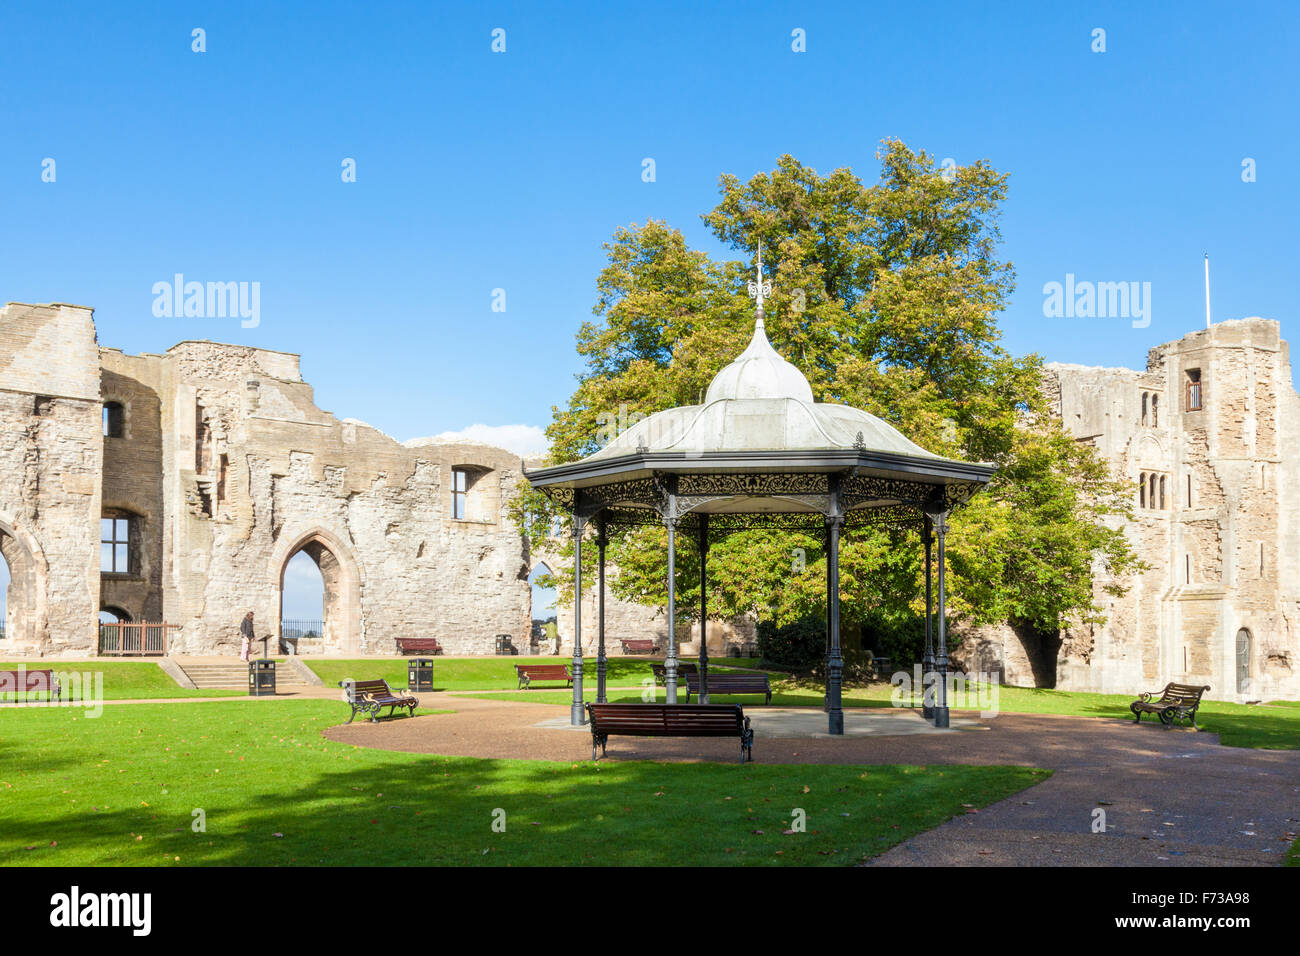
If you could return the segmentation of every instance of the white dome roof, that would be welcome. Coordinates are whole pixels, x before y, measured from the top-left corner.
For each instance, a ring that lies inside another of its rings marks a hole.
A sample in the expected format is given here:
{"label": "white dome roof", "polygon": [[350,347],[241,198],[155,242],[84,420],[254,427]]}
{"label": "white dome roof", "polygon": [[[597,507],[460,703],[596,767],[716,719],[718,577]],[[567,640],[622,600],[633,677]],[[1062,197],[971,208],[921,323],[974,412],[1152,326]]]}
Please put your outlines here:
{"label": "white dome roof", "polygon": [[721,400],[777,399],[788,398],[811,404],[813,400],[812,390],[804,375],[776,352],[766,337],[764,321],[760,314],[750,344],[734,361],[722,369],[712,380],[705,397],[705,405]]}
{"label": "white dome roof", "polygon": [[880,418],[850,406],[815,402],[809,382],[797,368],[782,358],[769,343],[760,311],[753,337],[744,352],[715,376],[706,393],[704,404],[671,408],[638,421],[586,460],[614,458],[640,451],[703,454],[713,452],[857,449],[940,459],[914,443]]}

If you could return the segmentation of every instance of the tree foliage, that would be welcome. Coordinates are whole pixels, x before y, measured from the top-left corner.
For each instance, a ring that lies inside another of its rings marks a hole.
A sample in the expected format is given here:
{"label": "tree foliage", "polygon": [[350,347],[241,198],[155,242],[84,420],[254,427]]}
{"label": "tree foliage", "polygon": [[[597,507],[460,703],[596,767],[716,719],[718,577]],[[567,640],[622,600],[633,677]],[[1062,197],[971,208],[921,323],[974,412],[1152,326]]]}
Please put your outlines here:
{"label": "tree foliage", "polygon": [[[883,418],[921,446],[946,456],[993,463],[999,468],[988,488],[952,516],[948,541],[950,612],[977,623],[1012,621],[1048,633],[1072,623],[1102,620],[1092,587],[1094,572],[1111,581],[1141,567],[1122,534],[1132,498],[1090,447],[1076,442],[1049,415],[1041,392],[1039,356],[1012,357],[1001,347],[997,318],[1015,285],[1012,265],[998,259],[998,215],[1008,178],[983,162],[940,171],[926,154],[889,139],[880,147],[880,179],[868,186],[847,168],[823,176],[789,156],[746,182],[722,175],[718,205],[701,219],[741,257],[720,262],[688,246],[681,232],[658,220],[619,229],[605,247],[608,263],[598,277],[594,317],[577,332],[577,349],[587,364],[567,407],[556,409],[548,433],[551,464],[590,455],[635,418],[674,406],[699,403],[713,375],[742,351],[753,331],[753,306],[744,289],[759,242],[774,288],[766,306],[768,338],[807,376],[817,400],[856,406]],[[778,532],[744,532],[713,545],[708,561],[709,616],[726,617],[747,611],[784,625],[824,612],[826,568],[821,540]],[[841,550],[841,615],[846,624],[910,627],[923,607],[922,548],[915,529],[867,528],[846,533]],[[665,531],[650,527],[626,533],[611,542],[609,558],[619,569],[610,587],[619,597],[658,607],[665,603]],[[524,490],[512,505],[536,543],[572,555],[543,496]],[[680,615],[698,616],[698,555],[679,535],[677,595]],[[559,574],[562,600],[572,600],[568,574]]]}

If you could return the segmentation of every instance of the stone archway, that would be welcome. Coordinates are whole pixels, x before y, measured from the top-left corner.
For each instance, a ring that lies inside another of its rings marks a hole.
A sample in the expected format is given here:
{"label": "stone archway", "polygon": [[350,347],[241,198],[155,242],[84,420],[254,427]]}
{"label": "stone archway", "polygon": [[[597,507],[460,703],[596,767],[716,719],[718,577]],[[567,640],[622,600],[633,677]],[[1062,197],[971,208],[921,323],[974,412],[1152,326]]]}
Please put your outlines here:
{"label": "stone archway", "polygon": [[40,545],[30,534],[17,529],[4,515],[0,513],[0,553],[9,569],[9,583],[6,591],[4,639],[9,648],[37,650],[47,637],[48,625],[47,593],[48,565]]}
{"label": "stone archway", "polygon": [[547,576],[554,577],[555,572],[546,561],[539,559],[533,563],[528,575],[531,615],[531,627],[530,642],[538,647],[538,653],[548,654],[554,653],[558,643],[558,587],[554,585],[544,587],[538,584],[538,579]]}
{"label": "stone archway", "polygon": [[1235,647],[1235,689],[1237,694],[1244,697],[1250,695],[1252,690],[1252,663],[1253,641],[1251,631],[1246,628],[1241,628],[1236,632]]}
{"label": "stone archway", "polygon": [[284,576],[290,560],[300,552],[306,553],[315,563],[320,572],[324,586],[322,613],[323,635],[318,647],[299,644],[299,652],[357,653],[365,650],[361,610],[362,571],[349,542],[339,534],[322,527],[311,527],[290,535],[283,533],[273,555],[271,567],[276,597],[274,636],[277,649],[282,636],[281,629]]}

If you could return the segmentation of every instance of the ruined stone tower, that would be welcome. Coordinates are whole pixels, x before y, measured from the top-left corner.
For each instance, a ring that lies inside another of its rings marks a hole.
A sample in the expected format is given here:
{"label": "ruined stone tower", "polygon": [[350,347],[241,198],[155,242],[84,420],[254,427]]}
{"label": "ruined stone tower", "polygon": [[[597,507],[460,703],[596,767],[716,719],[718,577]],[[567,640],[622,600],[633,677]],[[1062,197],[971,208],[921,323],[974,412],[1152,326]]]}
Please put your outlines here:
{"label": "ruined stone tower", "polygon": [[1035,648],[1008,627],[976,634],[968,655],[985,666],[1001,666],[1007,683],[1123,693],[1157,689],[1170,680],[1211,685],[1211,697],[1246,700],[1300,696],[1300,580],[1300,399],[1293,387],[1288,347],[1275,321],[1252,318],[1223,322],[1150,350],[1146,371],[1053,364],[1045,367],[1044,388],[1054,413],[1075,438],[1092,444],[1120,476],[1132,482],[1135,519],[1127,528],[1130,542],[1150,569],[1123,582],[1130,589],[1121,599],[1105,594],[1098,579],[1095,594],[1106,610],[1107,624],[1066,630],[1052,662],[1034,661]]}

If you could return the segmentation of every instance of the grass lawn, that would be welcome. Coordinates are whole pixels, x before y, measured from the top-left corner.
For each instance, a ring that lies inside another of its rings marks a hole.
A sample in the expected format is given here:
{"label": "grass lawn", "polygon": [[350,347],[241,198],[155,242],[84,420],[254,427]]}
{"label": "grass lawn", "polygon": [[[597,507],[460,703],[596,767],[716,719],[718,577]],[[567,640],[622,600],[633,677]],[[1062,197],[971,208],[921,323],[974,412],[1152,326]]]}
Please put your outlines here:
{"label": "grass lawn", "polygon": [[[989,804],[1047,778],[1049,771],[1020,767],[803,766],[750,764],[562,763],[441,757],[364,749],[323,739],[319,731],[340,719],[334,701],[303,700],[268,703],[240,700],[199,705],[119,705],[90,720],[75,709],[37,708],[0,712],[0,865],[544,865],[594,863],[619,865],[852,864],[960,814]],[[806,812],[806,832],[788,834],[796,807]],[[195,833],[196,809],[203,812],[207,831]],[[499,810],[505,813],[506,832],[493,831]]]}
{"label": "grass lawn", "polygon": [[[569,665],[572,659],[556,657],[511,657],[481,658],[434,658],[433,681],[435,690],[516,690],[518,683],[515,664]],[[383,678],[394,688],[408,686],[408,658],[375,658],[344,660],[302,658],[304,662],[329,686],[333,687],[346,678],[367,679]],[[615,658],[607,658],[607,679],[609,686],[639,686],[643,680],[653,678],[651,664],[658,661],[647,657]],[[594,684],[596,671],[595,658],[584,658],[584,680]],[[752,666],[755,662],[751,659],[727,658],[729,666]]]}
{"label": "grass lawn", "polygon": [[[53,669],[64,691],[64,700],[69,698],[73,685],[66,675],[81,674],[82,696],[89,698],[94,694],[98,679],[92,675],[103,673],[103,700],[125,700],[134,699],[244,696],[246,690],[194,689],[182,688],[154,661],[50,661],[0,662],[0,670],[35,669]],[[9,693],[0,695],[0,700],[15,700],[17,695]],[[34,700],[45,700],[49,695],[41,693],[30,696]]]}
{"label": "grass lawn", "polygon": [[1294,867],[1300,867],[1300,837],[1290,847],[1285,861],[1283,866]]}

